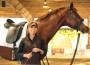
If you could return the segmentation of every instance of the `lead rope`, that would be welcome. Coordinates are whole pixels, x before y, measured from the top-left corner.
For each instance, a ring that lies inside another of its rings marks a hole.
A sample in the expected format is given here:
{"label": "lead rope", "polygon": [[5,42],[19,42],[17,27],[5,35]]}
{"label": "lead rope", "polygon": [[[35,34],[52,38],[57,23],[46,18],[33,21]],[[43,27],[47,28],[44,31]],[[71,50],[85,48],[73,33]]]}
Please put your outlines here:
{"label": "lead rope", "polygon": [[75,51],[73,57],[71,61],[71,64],[69,65],[72,65],[75,58],[75,57],[77,50],[79,42],[80,37],[80,33],[78,33],[77,39],[77,43]]}
{"label": "lead rope", "polygon": [[[26,64],[30,58],[29,59],[28,58],[24,64],[25,65],[26,65]],[[36,54],[34,53],[32,56],[34,56]],[[31,54],[33,53],[32,51]]]}
{"label": "lead rope", "polygon": [[[24,64],[25,65],[27,64],[25,63],[27,63],[29,59],[28,58]],[[32,55],[32,52],[31,53]]]}
{"label": "lead rope", "polygon": [[[26,65],[26,63],[27,63],[29,59],[27,59],[24,65]],[[48,64],[49,65],[49,63],[46,55],[46,59]],[[43,65],[45,65],[44,61],[43,60],[42,58]],[[33,57],[35,55],[34,53]],[[32,52],[31,51],[31,53],[32,53]]]}

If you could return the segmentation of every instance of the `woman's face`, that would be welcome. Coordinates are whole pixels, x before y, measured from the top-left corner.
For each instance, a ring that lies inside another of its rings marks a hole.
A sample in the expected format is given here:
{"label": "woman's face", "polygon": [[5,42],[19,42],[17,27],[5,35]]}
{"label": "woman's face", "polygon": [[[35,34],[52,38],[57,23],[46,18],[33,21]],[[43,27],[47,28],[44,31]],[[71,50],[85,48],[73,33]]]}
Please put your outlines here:
{"label": "woman's face", "polygon": [[37,32],[37,27],[33,26],[31,27],[29,27],[28,30],[30,34],[31,35],[35,35]]}

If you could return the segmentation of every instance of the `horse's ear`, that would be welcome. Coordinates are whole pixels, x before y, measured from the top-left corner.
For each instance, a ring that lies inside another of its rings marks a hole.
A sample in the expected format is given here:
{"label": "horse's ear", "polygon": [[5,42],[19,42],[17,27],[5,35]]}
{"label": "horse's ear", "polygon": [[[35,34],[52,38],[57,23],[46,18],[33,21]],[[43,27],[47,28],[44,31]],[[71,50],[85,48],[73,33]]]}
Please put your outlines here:
{"label": "horse's ear", "polygon": [[73,2],[71,2],[70,7],[71,10],[73,7]]}

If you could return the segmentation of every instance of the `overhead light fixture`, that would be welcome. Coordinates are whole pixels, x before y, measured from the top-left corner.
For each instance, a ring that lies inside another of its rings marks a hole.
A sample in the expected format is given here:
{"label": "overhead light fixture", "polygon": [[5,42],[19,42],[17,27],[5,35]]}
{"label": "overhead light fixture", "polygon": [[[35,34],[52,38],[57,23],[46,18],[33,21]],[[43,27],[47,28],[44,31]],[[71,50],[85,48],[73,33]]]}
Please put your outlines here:
{"label": "overhead light fixture", "polygon": [[43,8],[49,8],[47,4],[46,0],[44,0]]}
{"label": "overhead light fixture", "polygon": [[34,22],[35,21],[39,18],[34,18]]}
{"label": "overhead light fixture", "polygon": [[50,8],[47,10],[50,12],[53,10]]}
{"label": "overhead light fixture", "polygon": [[2,0],[2,7],[6,7],[6,1],[4,0]]}

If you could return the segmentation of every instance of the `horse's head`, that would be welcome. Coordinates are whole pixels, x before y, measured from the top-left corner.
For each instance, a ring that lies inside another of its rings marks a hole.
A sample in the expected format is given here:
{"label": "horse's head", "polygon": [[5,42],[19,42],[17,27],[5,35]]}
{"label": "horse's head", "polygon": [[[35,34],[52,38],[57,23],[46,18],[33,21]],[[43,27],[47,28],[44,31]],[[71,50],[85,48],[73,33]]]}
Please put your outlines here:
{"label": "horse's head", "polygon": [[37,21],[37,22],[39,25],[38,31],[38,35],[44,39],[46,43],[48,43],[58,30],[58,28],[59,30],[61,26],[69,25],[68,26],[77,30],[79,30],[84,33],[89,31],[89,28],[85,25],[83,24],[83,20],[78,14],[73,6],[73,3],[72,3],[69,8],[65,7],[59,8],[50,12],[49,12],[46,14],[40,17]]}
{"label": "horse's head", "polygon": [[89,28],[85,25],[84,25],[83,21],[85,20],[81,18],[74,7],[73,8],[73,3],[71,3],[70,6],[66,11],[67,15],[66,13],[66,18],[65,22],[66,20],[66,25],[68,25],[68,26],[77,30],[79,30],[83,33],[87,33],[89,30]]}

